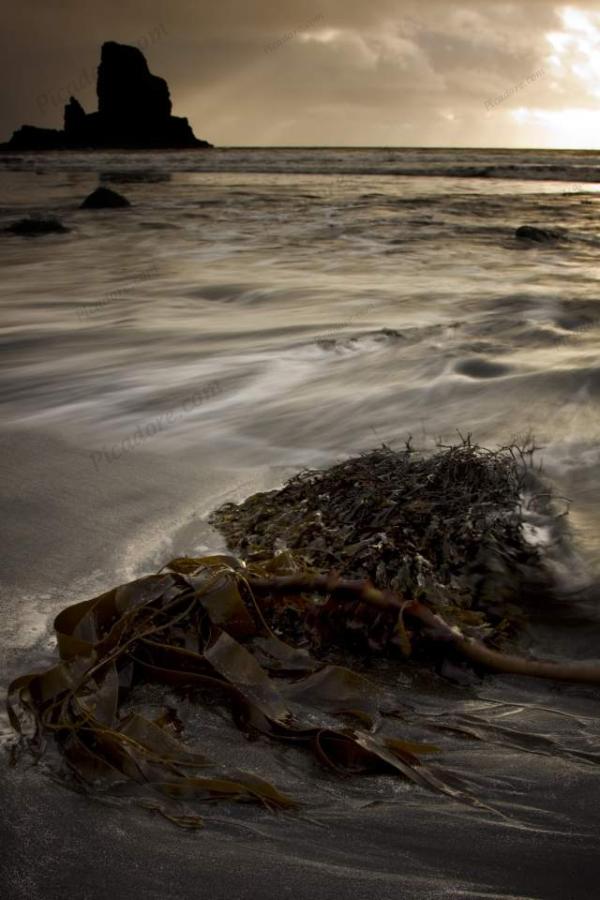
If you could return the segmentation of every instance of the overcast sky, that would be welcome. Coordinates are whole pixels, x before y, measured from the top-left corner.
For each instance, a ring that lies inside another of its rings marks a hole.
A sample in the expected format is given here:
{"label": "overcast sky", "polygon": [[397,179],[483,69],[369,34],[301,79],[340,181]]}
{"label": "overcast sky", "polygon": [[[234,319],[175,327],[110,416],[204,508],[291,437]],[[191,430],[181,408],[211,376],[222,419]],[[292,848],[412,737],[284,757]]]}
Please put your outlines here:
{"label": "overcast sky", "polygon": [[95,76],[101,42],[110,39],[143,46],[152,72],[168,79],[176,115],[188,115],[197,135],[220,145],[341,145],[577,147],[600,148],[600,2],[555,3],[550,0],[523,0],[519,2],[426,0],[172,0],[17,0],[4,6],[0,43],[0,141],[23,123],[60,127],[64,100],[73,92],[89,111],[96,109]]}

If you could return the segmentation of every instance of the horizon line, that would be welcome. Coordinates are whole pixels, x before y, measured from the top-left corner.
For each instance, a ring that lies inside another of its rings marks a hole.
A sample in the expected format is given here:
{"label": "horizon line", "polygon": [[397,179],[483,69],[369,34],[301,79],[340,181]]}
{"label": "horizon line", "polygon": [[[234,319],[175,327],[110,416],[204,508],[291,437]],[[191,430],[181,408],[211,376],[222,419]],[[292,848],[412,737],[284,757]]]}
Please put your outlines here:
{"label": "horizon line", "polygon": [[[172,153],[211,152],[217,150],[337,150],[350,151],[383,150],[391,151],[402,150],[425,150],[527,152],[546,153],[550,152],[593,153],[600,153],[600,147],[553,147],[486,145],[477,146],[469,145],[407,144],[399,145],[385,144],[375,145],[305,144],[215,144],[209,148],[150,147],[146,148],[123,147],[58,148],[34,150],[18,150],[11,148],[13,155],[40,153],[40,154],[67,153],[134,153],[155,152]],[[8,150],[7,142],[0,142],[0,150]]]}

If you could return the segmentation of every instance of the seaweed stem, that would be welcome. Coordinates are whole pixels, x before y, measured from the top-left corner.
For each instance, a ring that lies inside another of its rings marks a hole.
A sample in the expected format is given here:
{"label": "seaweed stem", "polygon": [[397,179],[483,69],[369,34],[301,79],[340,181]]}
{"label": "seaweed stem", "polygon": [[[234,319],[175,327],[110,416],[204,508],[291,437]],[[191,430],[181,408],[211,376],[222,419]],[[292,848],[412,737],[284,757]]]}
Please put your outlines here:
{"label": "seaweed stem", "polygon": [[581,683],[600,683],[600,663],[591,661],[585,662],[562,661],[558,662],[525,658],[493,650],[473,637],[467,637],[456,627],[451,626],[438,614],[419,601],[403,602],[398,595],[390,591],[381,591],[368,582],[342,580],[335,573],[329,576],[298,575],[267,578],[247,577],[248,584],[256,594],[317,593],[356,599],[381,609],[393,608],[420,621],[429,630],[431,639],[451,643],[456,650],[471,661],[495,672]]}

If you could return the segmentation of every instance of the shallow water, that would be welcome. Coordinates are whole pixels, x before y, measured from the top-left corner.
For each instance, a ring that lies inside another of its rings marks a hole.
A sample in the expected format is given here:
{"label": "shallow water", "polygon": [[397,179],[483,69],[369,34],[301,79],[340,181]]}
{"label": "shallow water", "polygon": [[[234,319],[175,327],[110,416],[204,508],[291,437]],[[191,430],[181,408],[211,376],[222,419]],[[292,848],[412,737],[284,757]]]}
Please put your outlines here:
{"label": "shallow water", "polygon": [[[560,567],[563,586],[578,594],[540,619],[529,639],[534,651],[578,658],[599,656],[596,590],[600,517],[600,300],[598,289],[600,158],[599,154],[507,151],[231,151],[191,154],[70,154],[0,157],[0,228],[25,214],[54,214],[72,229],[69,234],[30,239],[4,234],[0,239],[3,454],[6,675],[51,659],[51,617],[60,607],[159,565],[173,552],[195,551],[216,543],[201,517],[224,498],[275,485],[300,466],[321,464],[382,442],[397,446],[412,434],[417,447],[456,439],[457,430],[490,447],[533,434],[553,488],[570,497],[574,552]],[[480,695],[518,705],[519,712],[503,711],[520,730],[544,734],[556,742],[559,760],[447,738],[443,763],[459,776],[469,776],[486,799],[518,816],[519,827],[492,823],[400,784],[395,797],[388,781],[339,789],[326,781],[305,786],[318,819],[355,840],[367,856],[359,877],[346,851],[329,849],[322,875],[332,892],[346,867],[357,885],[369,866],[378,867],[380,896],[392,896],[405,881],[376,855],[367,827],[349,823],[354,810],[376,800],[366,819],[397,850],[397,800],[409,805],[414,831],[404,873],[413,896],[491,896],[494,886],[506,897],[511,881],[490,867],[496,841],[548,848],[545,865],[551,867],[551,846],[589,848],[595,826],[596,771],[564,760],[562,750],[591,751],[596,743],[596,691],[490,678],[480,687],[419,689],[419,709],[430,702],[434,714],[470,715],[475,704],[480,725],[493,723],[499,710],[481,705]],[[423,881],[422,841],[446,841],[456,822],[468,834],[481,836],[482,866],[440,855],[446,882]],[[99,180],[126,194],[132,209],[95,212],[77,209]],[[305,876],[316,857],[313,834],[296,823],[282,840]],[[556,245],[524,246],[513,235],[522,223],[565,230]],[[307,772],[281,754],[273,773],[302,787]],[[514,895],[558,896],[559,880],[538,890],[525,879]],[[277,828],[253,812],[243,823],[257,823],[271,841]],[[570,729],[565,711],[592,717]],[[237,814],[219,812],[237,839]],[[224,748],[230,739],[217,729],[210,738]],[[571,790],[576,792],[581,815],[573,816]],[[535,713],[530,706],[547,706],[559,712]]]}
{"label": "shallow water", "polygon": [[[32,239],[4,236],[0,249],[4,274],[1,290],[3,369],[1,404],[5,422],[57,428],[90,451],[100,466],[134,446],[137,430],[165,451],[207,440],[221,462],[311,464],[385,440],[392,443],[414,434],[418,443],[467,431],[482,442],[497,444],[531,432],[544,447],[544,462],[566,492],[576,496],[576,518],[591,549],[595,522],[590,488],[597,484],[600,374],[597,276],[599,184],[540,180],[530,152],[445,151],[230,151],[213,154],[64,155],[9,158],[0,174],[1,225],[29,213],[53,212],[72,228],[70,235]],[[100,176],[127,194],[134,207],[126,211],[88,212],[76,207]],[[553,152],[536,161],[564,177],[593,172],[600,180],[599,156]],[[410,165],[421,171],[506,167],[511,180],[378,174]],[[561,245],[524,247],[514,239],[514,228],[524,222],[566,229]],[[370,165],[377,175],[357,174]]]}

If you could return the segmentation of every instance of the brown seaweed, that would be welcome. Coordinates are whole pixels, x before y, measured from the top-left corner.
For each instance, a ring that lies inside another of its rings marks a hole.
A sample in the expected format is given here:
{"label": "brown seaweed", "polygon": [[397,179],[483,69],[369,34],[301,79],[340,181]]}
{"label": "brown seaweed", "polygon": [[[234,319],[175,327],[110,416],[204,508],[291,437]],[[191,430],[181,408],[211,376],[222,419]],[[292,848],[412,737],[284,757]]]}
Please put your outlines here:
{"label": "brown seaweed", "polygon": [[[356,651],[429,660],[428,647],[444,655],[455,653],[488,670],[600,683],[600,667],[593,663],[542,662],[501,653],[482,639],[498,644],[509,631],[510,604],[520,597],[532,570],[544,585],[542,559],[523,539],[520,503],[527,473],[514,450],[487,452],[466,442],[428,457],[383,448],[322,472],[302,473],[280,491],[252,497],[239,507],[224,507],[213,516],[243,560],[229,555],[174,559],[160,572],[66,608],[54,620],[60,660],[50,669],[16,678],[8,690],[8,714],[23,743],[38,757],[52,743],[66,761],[75,784],[90,793],[128,791],[133,785],[141,803],[184,828],[202,826],[196,804],[223,800],[256,803],[270,810],[292,810],[298,801],[253,772],[231,769],[189,742],[175,710],[167,708],[150,719],[135,693],[140,685],[152,684],[227,707],[241,734],[295,745],[340,778],[380,772],[402,777],[419,786],[481,809],[485,806],[420,758],[436,747],[383,733],[381,717],[387,714],[383,688],[356,668]],[[557,749],[545,740],[462,718],[423,725],[547,754]],[[597,763],[593,754],[568,753],[573,760]]]}
{"label": "brown seaweed", "polygon": [[[518,631],[526,617],[525,595],[533,590],[550,590],[551,577],[538,550],[525,540],[522,505],[524,491],[534,477],[530,461],[533,449],[513,447],[492,451],[476,446],[467,438],[456,446],[442,447],[431,453],[416,453],[410,443],[401,451],[383,447],[346,460],[325,470],[303,472],[291,479],[282,489],[252,496],[239,505],[228,503],[213,513],[210,520],[226,537],[230,550],[250,563],[272,567],[272,559],[279,557],[287,571],[336,572],[348,579],[369,580],[377,589],[397,591],[405,600],[420,600],[451,622],[497,644]],[[355,628],[354,650],[379,653],[396,644],[408,655],[411,651],[407,634],[385,616],[367,630]],[[312,622],[280,608],[279,625],[290,634],[313,641]],[[352,643],[352,620],[335,620],[328,636],[321,627],[319,634],[321,641]]]}
{"label": "brown seaweed", "polygon": [[[241,564],[226,557],[174,560],[161,575],[144,578],[63,610],[54,622],[61,661],[51,669],[16,679],[9,688],[8,709],[11,723],[34,753],[41,754],[48,739],[53,737],[79,783],[87,788],[136,782],[145,805],[185,827],[199,827],[202,819],[187,806],[188,801],[230,800],[260,803],[268,809],[292,809],[296,801],[253,773],[229,770],[174,734],[166,719],[151,721],[131,706],[132,688],[141,681],[187,690],[198,687],[213,693],[229,706],[241,732],[264,735],[274,740],[291,740],[313,752],[317,761],[339,775],[354,775],[363,772],[395,772],[419,784],[473,804],[477,802],[425,769],[417,754],[434,748],[378,736],[379,689],[365,677],[346,668],[321,663],[306,650],[287,645],[272,632],[256,602]],[[339,727],[331,728],[331,717],[339,719]]]}

